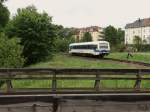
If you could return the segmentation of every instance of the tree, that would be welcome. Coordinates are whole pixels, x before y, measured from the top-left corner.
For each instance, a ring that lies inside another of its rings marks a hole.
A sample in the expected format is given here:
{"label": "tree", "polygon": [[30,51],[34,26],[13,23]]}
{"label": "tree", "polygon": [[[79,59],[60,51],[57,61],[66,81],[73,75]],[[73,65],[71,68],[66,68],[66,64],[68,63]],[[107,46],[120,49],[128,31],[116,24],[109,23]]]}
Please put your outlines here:
{"label": "tree", "polygon": [[79,41],[84,42],[88,42],[92,41],[92,37],[90,33],[88,32],[84,33],[84,34],[81,40]]}
{"label": "tree", "polygon": [[70,28],[64,28],[63,26],[59,25],[55,25],[55,26],[57,37],[55,40],[55,46],[56,52],[67,52],[68,50],[69,44],[75,42],[75,39],[73,37],[74,33],[74,29]]}
{"label": "tree", "polygon": [[111,48],[115,50],[116,52],[116,50],[121,51],[123,51],[125,45],[124,44],[124,31],[120,28],[118,28],[118,29],[112,26],[109,26],[105,28],[103,32],[104,35],[104,39],[109,42],[110,42]]}
{"label": "tree", "polygon": [[42,61],[50,57],[52,57],[54,44],[55,31],[54,26],[51,22],[52,22],[52,17],[49,17],[47,13],[38,13],[35,7],[33,6],[29,6],[29,7],[21,9],[18,9],[16,16],[13,17],[13,18],[8,24],[5,30],[9,37],[11,37],[15,36],[19,37],[21,41],[20,44],[24,46],[23,52],[23,56],[26,58],[26,64],[30,64]]}
{"label": "tree", "polygon": [[4,6],[3,3],[4,0],[1,0],[0,3],[0,32],[5,25],[6,25],[9,20],[9,16],[10,14],[8,9],[6,9],[8,8]]}
{"label": "tree", "polygon": [[117,28],[116,30],[113,26],[109,26],[105,28],[104,31],[104,36],[105,40],[110,42],[110,44],[114,46],[117,45],[117,40],[118,42],[117,38],[118,34],[117,36]]}
{"label": "tree", "polygon": [[18,44],[19,43],[19,39],[15,38],[9,39],[4,33],[0,33],[0,68],[18,68],[23,66],[24,64],[24,59],[22,55],[21,56],[22,52],[23,47]]}
{"label": "tree", "polygon": [[140,51],[140,50],[142,47],[142,39],[138,36],[134,36],[133,43],[134,43],[134,47],[138,50],[136,51]]}
{"label": "tree", "polygon": [[0,0],[0,3],[4,3],[2,2],[6,1],[8,0]]}
{"label": "tree", "polygon": [[124,43],[125,34],[124,30],[123,30],[120,28],[118,28],[117,33],[117,41],[118,43],[122,43],[123,42]]}
{"label": "tree", "polygon": [[55,43],[56,48],[55,46],[56,49],[56,52],[67,52],[69,49],[69,45],[70,43],[74,43],[75,41],[76,40],[72,37],[70,38],[65,38],[59,39],[61,38],[56,38]]}

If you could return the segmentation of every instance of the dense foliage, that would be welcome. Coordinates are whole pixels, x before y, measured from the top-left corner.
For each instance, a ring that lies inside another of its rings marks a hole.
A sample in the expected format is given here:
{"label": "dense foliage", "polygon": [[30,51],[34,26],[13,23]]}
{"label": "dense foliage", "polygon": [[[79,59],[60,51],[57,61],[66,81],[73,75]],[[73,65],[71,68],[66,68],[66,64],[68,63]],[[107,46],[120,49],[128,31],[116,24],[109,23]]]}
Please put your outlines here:
{"label": "dense foliage", "polygon": [[56,52],[67,52],[68,51],[68,47],[70,43],[74,43],[75,41],[75,39],[73,37],[74,33],[74,29],[68,28],[64,28],[63,26],[57,25],[55,26],[56,30],[55,28],[57,34],[57,38],[55,40],[55,46]]}
{"label": "dense foliage", "polygon": [[116,28],[112,26],[109,26],[105,28],[103,33],[104,35],[104,39],[109,42],[110,42],[111,48],[115,50],[116,51],[117,50],[118,51],[122,51],[120,50],[124,49],[124,32],[121,28],[117,29]]}
{"label": "dense foliage", "polygon": [[143,44],[140,50],[140,52],[150,52],[150,44]]}
{"label": "dense foliage", "polygon": [[9,20],[9,9],[8,11],[7,7],[4,6],[1,0],[0,2],[0,31],[2,31],[2,28],[6,25]]}
{"label": "dense foliage", "polygon": [[92,41],[92,37],[90,33],[88,32],[84,33],[84,34],[81,40],[79,41],[84,42],[88,42]]}
{"label": "dense foliage", "polygon": [[17,13],[9,23],[6,28],[6,32],[10,38],[11,37],[16,36],[20,38],[21,42],[21,46],[22,44],[24,47],[23,51],[23,55],[26,59],[26,64],[30,64],[45,60],[46,59],[50,57],[52,57],[53,48],[54,44],[54,39],[55,35],[54,26],[55,25],[51,24],[52,20],[52,18],[47,15],[49,14],[45,13],[38,13],[35,7],[33,6],[28,7],[23,9],[18,9],[18,11]]}
{"label": "dense foliage", "polygon": [[20,44],[18,44],[19,40],[15,38],[10,39],[7,37],[6,36],[4,33],[0,33],[0,68],[15,68],[22,67],[24,63],[24,58],[21,56],[22,52],[22,46],[21,48]]}
{"label": "dense foliage", "polygon": [[0,0],[0,3],[4,3],[2,2],[6,1],[8,0]]}

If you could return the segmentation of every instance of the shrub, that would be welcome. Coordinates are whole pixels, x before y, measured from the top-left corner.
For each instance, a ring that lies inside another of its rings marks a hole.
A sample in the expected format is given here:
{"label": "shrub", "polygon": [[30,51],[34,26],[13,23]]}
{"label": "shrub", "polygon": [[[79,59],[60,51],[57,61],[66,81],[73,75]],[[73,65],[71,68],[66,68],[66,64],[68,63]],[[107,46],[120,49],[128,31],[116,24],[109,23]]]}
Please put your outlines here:
{"label": "shrub", "polygon": [[56,52],[67,52],[69,49],[69,44],[75,42],[74,38],[68,38],[70,39],[66,38],[62,38],[64,39],[57,38],[55,41],[55,44]]}
{"label": "shrub", "polygon": [[142,45],[142,39],[138,36],[134,36],[133,43],[134,43],[133,46],[137,51],[141,51]]}
{"label": "shrub", "polygon": [[5,34],[1,33],[0,34],[0,67],[3,68],[15,68],[22,67],[24,63],[24,58],[21,56],[22,52],[22,48],[18,43],[19,40],[15,38],[9,39],[7,38]]}

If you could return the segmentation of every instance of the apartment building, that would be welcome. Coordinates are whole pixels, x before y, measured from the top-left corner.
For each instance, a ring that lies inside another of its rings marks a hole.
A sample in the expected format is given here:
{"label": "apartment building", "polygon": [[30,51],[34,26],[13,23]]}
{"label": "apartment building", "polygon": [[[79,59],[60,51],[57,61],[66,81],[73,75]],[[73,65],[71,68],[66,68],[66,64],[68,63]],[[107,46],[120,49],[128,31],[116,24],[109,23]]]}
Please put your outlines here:
{"label": "apartment building", "polygon": [[79,42],[82,38],[84,34],[84,33],[89,32],[91,34],[93,42],[94,41],[98,41],[103,39],[103,33],[102,35],[103,29],[103,28],[96,26],[90,26],[92,27],[79,28],[75,28],[75,36],[74,36],[76,41]]}
{"label": "apartment building", "polygon": [[134,44],[134,43],[133,41],[135,36],[139,36],[145,44],[150,44],[150,18],[146,18],[144,19],[139,19],[135,21],[132,23],[127,24],[125,27],[125,44]]}

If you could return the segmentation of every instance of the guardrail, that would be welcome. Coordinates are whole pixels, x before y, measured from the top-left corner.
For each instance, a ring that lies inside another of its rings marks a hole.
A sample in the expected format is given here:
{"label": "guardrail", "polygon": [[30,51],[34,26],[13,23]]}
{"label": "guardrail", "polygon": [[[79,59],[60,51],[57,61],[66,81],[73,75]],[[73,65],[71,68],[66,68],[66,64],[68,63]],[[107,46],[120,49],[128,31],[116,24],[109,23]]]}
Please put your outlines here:
{"label": "guardrail", "polygon": [[[59,69],[39,68],[21,68],[19,69],[0,69],[0,80],[7,86],[3,86],[1,90],[0,89],[0,94],[18,94],[39,93],[53,93],[78,94],[84,94],[91,93],[89,94],[96,93],[118,93],[141,92],[150,92],[150,88],[145,87],[142,87],[141,81],[150,81],[150,69]],[[49,80],[51,83],[48,88],[14,88],[13,85],[13,81],[16,80],[22,81],[27,80]],[[111,81],[120,81],[122,81],[121,80],[128,84],[128,80],[133,81],[130,83],[130,87],[122,87],[120,82],[118,86],[116,83],[118,82],[115,82],[116,85],[115,87],[105,87],[105,81],[107,81],[107,85],[113,86],[112,85]],[[72,84],[68,83],[70,87],[65,87],[58,83],[61,81],[64,83],[63,81],[74,81],[74,83]],[[90,86],[87,87],[86,85],[86,81],[90,81]],[[79,85],[82,85],[77,87],[76,86],[75,82],[78,81]],[[86,87],[84,87],[81,81],[85,81],[84,85],[86,86]],[[109,85],[108,79],[111,83]]]}

